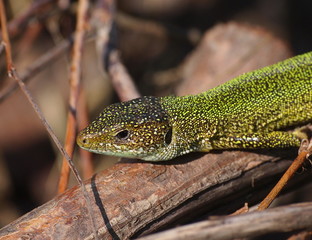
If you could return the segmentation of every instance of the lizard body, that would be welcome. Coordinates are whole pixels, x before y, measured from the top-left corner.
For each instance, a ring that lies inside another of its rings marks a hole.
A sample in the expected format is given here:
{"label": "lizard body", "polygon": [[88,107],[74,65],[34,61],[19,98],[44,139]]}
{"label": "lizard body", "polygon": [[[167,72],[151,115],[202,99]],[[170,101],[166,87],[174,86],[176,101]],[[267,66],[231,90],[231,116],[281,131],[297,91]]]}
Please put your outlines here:
{"label": "lizard body", "polygon": [[207,152],[214,149],[232,149],[236,148],[249,149],[300,146],[300,138],[297,132],[291,133],[282,130],[292,126],[302,125],[312,121],[312,51],[286,60],[270,66],[241,75],[217,87],[200,94],[181,97],[170,96],[162,97],[143,97],[126,102],[118,103],[109,106],[85,129],[79,133],[77,140],[78,146],[93,152],[124,157],[139,158],[144,160],[157,161],[168,160],[180,155],[195,151]]}

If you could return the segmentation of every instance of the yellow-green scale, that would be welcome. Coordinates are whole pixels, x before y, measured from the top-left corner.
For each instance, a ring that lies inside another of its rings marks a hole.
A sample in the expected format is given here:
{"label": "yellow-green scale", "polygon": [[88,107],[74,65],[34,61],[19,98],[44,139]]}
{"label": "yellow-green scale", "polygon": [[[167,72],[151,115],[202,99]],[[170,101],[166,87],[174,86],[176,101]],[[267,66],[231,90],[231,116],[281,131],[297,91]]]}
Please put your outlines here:
{"label": "yellow-green scale", "polygon": [[145,97],[124,103],[120,103],[109,106],[93,123],[78,136],[78,144],[85,149],[99,153],[138,158],[156,161],[167,160],[192,151],[209,151],[213,149],[252,148],[266,148],[296,146],[300,144],[299,138],[294,134],[282,130],[287,127],[298,125],[311,122],[312,118],[312,53],[306,53],[265,68],[244,74],[220,86],[198,95],[179,97],[170,96],[161,98],[151,97]]}

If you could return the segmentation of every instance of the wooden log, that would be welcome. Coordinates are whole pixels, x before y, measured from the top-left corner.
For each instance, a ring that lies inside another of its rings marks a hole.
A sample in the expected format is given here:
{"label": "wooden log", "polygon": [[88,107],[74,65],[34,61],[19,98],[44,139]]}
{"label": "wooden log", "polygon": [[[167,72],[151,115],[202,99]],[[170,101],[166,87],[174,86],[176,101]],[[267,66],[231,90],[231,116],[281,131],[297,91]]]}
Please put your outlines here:
{"label": "wooden log", "polygon": [[173,240],[177,239],[182,240],[203,240],[207,239],[212,240],[228,240],[249,237],[247,238],[262,236],[264,233],[289,232],[301,229],[312,230],[312,203],[306,203],[304,204],[298,204],[270,209],[264,212],[254,212],[246,214],[233,216],[221,217],[212,220],[202,221],[202,222],[180,227],[160,233],[141,238],[139,240]]}
{"label": "wooden log", "polygon": [[[217,153],[212,153],[201,156],[191,155],[167,164],[157,164],[141,162],[120,163],[94,176],[87,184],[87,189],[92,200],[98,231],[103,239],[127,239],[143,230],[148,232],[149,229],[155,230],[186,215],[191,211],[206,211],[224,198],[237,191],[241,191],[245,188],[252,185],[252,179],[254,179],[254,185],[259,185],[258,181],[268,178],[273,173],[268,170],[274,168],[274,173],[283,171],[290,162],[271,163],[269,169],[258,169],[250,175],[244,175],[245,172],[267,161],[280,160],[280,158],[261,154],[235,151],[226,151],[221,154]],[[0,230],[0,240],[7,239],[18,239],[27,236],[31,239],[92,239],[92,230],[85,202],[80,188],[75,187],[29,213]],[[200,210],[197,207],[210,203],[214,203]],[[166,215],[170,215],[167,219],[160,222]],[[196,204],[192,204],[196,199],[200,200]],[[201,197],[204,192],[206,197]]]}

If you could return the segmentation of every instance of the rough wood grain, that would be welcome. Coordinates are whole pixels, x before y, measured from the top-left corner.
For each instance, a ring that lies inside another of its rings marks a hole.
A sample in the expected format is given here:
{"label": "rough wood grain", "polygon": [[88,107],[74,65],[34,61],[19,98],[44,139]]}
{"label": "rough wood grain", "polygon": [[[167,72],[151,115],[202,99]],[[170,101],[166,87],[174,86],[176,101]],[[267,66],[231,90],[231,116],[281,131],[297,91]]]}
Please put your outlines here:
{"label": "rough wood grain", "polygon": [[265,233],[284,232],[290,232],[295,230],[312,229],[312,203],[306,203],[304,204],[298,204],[270,209],[264,212],[253,212],[241,215],[233,216],[221,217],[214,220],[209,220],[176,228],[176,229],[171,230],[141,238],[139,240],[172,240],[176,239],[183,240],[207,240],[205,239],[214,240],[226,240],[249,237],[248,238],[261,236]]}
{"label": "rough wood grain", "polygon": [[[217,187],[221,188],[213,195],[212,202],[218,202],[229,193],[224,190],[222,184],[231,181],[228,186],[232,186],[232,191],[241,191],[242,185],[233,187],[233,182],[247,170],[255,167],[263,162],[280,159],[267,155],[261,155],[254,153],[227,151],[221,154],[215,153],[202,156],[188,156],[189,161],[178,159],[170,164],[164,165],[138,162],[118,164],[94,176],[86,186],[92,198],[94,208],[96,213],[95,218],[101,237],[105,239],[127,239],[155,222],[159,222],[161,218],[180,207],[193,197],[200,193],[211,190]],[[28,236],[32,239],[91,239],[91,226],[83,196],[80,189],[75,187],[2,229],[0,233],[0,239],[16,239]],[[257,181],[266,177],[266,172],[259,173],[259,169],[252,177]],[[250,175],[246,184],[251,185]],[[183,216],[180,212],[179,217]]]}

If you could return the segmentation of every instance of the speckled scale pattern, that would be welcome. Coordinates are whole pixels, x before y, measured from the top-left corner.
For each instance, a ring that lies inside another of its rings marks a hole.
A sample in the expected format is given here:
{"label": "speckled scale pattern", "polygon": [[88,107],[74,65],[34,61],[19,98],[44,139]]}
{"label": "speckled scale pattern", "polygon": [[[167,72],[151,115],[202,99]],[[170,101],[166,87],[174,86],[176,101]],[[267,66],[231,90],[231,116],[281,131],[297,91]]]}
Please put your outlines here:
{"label": "speckled scale pattern", "polygon": [[[297,137],[286,132],[279,132],[275,130],[295,125],[311,122],[312,118],[312,53],[307,53],[265,68],[244,74],[226,83],[208,91],[198,95],[173,98],[163,98],[162,103],[167,111],[170,119],[174,119],[175,128],[182,131],[175,130],[177,135],[191,143],[196,142],[197,151],[208,151],[212,149],[243,148],[278,147],[297,146],[299,143]],[[184,148],[195,148],[186,144]]]}
{"label": "speckled scale pattern", "polygon": [[[167,160],[194,151],[209,151],[213,149],[252,148],[269,148],[295,146],[299,146],[300,142],[299,138],[294,134],[284,131],[283,128],[299,125],[311,122],[312,118],[312,53],[306,53],[265,68],[244,74],[224,84],[200,94],[181,97],[168,96],[159,98],[153,97],[145,97],[122,103],[114,104],[106,108],[97,119],[78,135],[77,142],[81,147],[94,152],[125,157],[132,157],[155,161]],[[128,134],[124,139],[118,139],[118,132],[126,130]]]}
{"label": "speckled scale pattern", "polygon": [[[160,105],[159,98],[146,96],[126,102],[117,103],[109,106],[85,129],[81,131],[77,139],[78,144],[83,148],[93,152],[119,156],[122,156],[144,158],[152,152],[153,155],[156,150],[160,149],[165,141],[165,133],[170,129],[168,117],[165,110]],[[125,130],[129,132],[122,138],[118,138],[117,134]]]}

